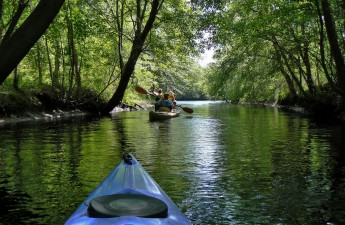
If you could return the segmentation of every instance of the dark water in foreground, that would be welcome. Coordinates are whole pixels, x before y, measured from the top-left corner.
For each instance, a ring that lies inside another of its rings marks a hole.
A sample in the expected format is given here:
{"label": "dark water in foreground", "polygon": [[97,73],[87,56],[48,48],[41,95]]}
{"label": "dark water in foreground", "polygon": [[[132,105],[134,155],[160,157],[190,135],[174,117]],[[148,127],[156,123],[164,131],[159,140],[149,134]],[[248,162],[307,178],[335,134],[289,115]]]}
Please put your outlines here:
{"label": "dark water in foreground", "polygon": [[345,128],[339,125],[316,121],[277,109],[251,106],[237,106],[226,104],[204,104],[199,102],[181,103],[194,109],[194,115],[183,113],[181,117],[163,122],[148,122],[148,111],[120,113],[114,115],[110,118],[75,118],[71,121],[62,121],[0,125],[0,224],[62,224],[76,208],[103,179],[120,160],[121,151],[132,152],[151,175],[155,179],[192,223],[205,225],[222,224],[345,224]]}

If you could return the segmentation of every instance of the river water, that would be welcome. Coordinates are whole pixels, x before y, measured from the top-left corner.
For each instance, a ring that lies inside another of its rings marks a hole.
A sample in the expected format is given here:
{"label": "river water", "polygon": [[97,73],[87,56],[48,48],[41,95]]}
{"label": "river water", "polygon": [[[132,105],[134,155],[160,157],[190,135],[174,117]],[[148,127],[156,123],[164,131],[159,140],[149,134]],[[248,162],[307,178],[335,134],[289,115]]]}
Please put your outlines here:
{"label": "river water", "polygon": [[180,102],[183,106],[193,108],[194,114],[183,113],[180,117],[162,122],[148,122],[148,111],[126,112],[118,113],[106,118],[83,117],[47,122],[29,122],[0,125],[0,224],[48,224],[57,225],[62,224],[88,195],[104,178],[120,160],[122,152],[131,152],[177,205],[194,225],[260,224],[345,224],[345,131],[343,126],[331,122],[317,121],[307,117],[276,108],[257,106],[243,106],[214,102]]}

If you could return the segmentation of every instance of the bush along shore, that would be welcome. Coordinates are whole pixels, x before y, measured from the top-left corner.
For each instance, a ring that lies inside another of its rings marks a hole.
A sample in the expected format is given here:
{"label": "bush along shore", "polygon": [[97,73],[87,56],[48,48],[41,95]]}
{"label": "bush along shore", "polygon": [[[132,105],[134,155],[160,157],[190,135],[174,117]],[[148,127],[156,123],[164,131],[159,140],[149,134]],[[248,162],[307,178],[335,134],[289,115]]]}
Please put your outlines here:
{"label": "bush along shore", "polygon": [[305,97],[297,97],[293,98],[289,96],[277,102],[277,104],[282,106],[286,109],[292,110],[303,113],[315,118],[326,121],[336,121],[345,122],[345,110],[344,103],[341,97],[334,93],[332,90],[325,88],[322,92],[318,92],[318,94],[310,95],[307,94]]}
{"label": "bush along shore", "polygon": [[[106,102],[98,97],[97,95],[89,91],[83,93],[83,97],[78,99],[78,100],[70,98],[68,100],[61,98],[59,93],[49,90],[31,91],[28,93],[18,90],[14,91],[0,92],[0,123],[6,123],[15,122],[48,120],[65,119],[70,117],[90,115],[100,115],[101,109],[105,106]],[[114,108],[113,112],[138,110],[139,109],[145,109],[145,106],[138,104],[132,106],[128,104],[122,103],[120,105]]]}

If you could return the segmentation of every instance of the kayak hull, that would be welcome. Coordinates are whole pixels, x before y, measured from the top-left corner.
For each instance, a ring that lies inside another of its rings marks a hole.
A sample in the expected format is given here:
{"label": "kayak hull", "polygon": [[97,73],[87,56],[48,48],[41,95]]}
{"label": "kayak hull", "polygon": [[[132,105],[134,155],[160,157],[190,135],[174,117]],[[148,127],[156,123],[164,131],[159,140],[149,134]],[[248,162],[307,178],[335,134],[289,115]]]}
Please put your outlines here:
{"label": "kayak hull", "polygon": [[149,113],[149,117],[150,121],[163,120],[165,120],[173,118],[180,116],[180,112],[176,111],[166,112],[159,111],[153,112],[155,111],[150,111]]}
{"label": "kayak hull", "polygon": [[[100,225],[146,225],[192,225],[189,221],[172,201],[132,155],[131,156],[130,164],[124,160],[119,163],[104,180],[86,199],[77,209],[66,222],[65,225],[91,225],[95,224]],[[88,211],[91,202],[95,199],[108,195],[143,195],[165,203],[167,207],[167,214],[160,218],[146,218],[138,216],[126,216],[126,215],[107,218],[92,217]]]}

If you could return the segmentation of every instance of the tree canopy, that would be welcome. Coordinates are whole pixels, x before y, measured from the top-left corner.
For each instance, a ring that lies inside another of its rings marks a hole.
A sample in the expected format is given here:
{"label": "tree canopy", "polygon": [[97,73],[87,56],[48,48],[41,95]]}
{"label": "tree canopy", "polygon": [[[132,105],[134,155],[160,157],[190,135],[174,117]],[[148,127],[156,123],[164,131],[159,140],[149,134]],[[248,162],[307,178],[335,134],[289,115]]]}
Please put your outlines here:
{"label": "tree canopy", "polygon": [[219,45],[216,53],[217,61],[209,72],[209,84],[208,88],[211,94],[220,98],[236,100],[250,100],[255,101],[283,99],[289,96],[293,98],[324,98],[329,89],[344,100],[345,92],[344,80],[345,76],[343,55],[345,48],[343,35],[344,29],[344,13],[345,6],[343,1],[314,0],[304,1],[284,1],[280,0],[268,1],[260,1],[256,0],[246,1],[235,0],[227,3],[212,2],[216,5],[212,11],[208,11],[210,1],[198,1],[199,5],[205,6],[205,20],[212,35],[212,43]]}

